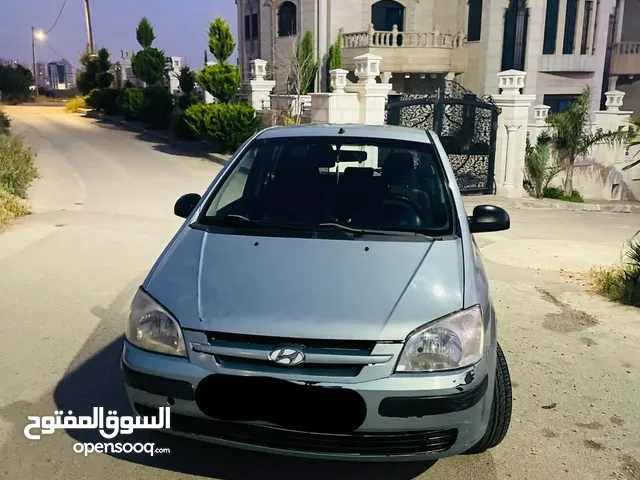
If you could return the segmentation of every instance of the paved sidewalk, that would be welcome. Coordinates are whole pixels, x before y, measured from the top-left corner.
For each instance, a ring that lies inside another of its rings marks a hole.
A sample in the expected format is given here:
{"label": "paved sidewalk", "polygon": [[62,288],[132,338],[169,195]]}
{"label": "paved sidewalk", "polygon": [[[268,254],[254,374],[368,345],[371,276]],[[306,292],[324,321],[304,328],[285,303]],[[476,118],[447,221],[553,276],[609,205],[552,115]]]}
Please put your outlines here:
{"label": "paved sidewalk", "polygon": [[569,202],[557,200],[528,198],[516,199],[506,198],[493,195],[480,195],[476,196],[464,196],[465,204],[471,207],[476,205],[488,203],[510,209],[534,209],[561,210],[591,212],[622,213],[629,213],[640,214],[640,203],[605,201],[590,201],[588,200],[584,203]]}

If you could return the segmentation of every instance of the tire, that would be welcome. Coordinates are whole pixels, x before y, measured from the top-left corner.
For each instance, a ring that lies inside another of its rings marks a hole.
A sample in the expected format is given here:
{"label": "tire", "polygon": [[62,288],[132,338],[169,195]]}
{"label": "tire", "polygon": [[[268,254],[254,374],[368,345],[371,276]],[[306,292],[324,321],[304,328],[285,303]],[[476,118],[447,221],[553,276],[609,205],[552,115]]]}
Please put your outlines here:
{"label": "tire", "polygon": [[496,377],[491,413],[487,430],[481,440],[469,450],[465,454],[478,454],[495,447],[501,443],[505,437],[509,428],[512,410],[512,386],[507,362],[499,343],[497,346],[497,354]]}

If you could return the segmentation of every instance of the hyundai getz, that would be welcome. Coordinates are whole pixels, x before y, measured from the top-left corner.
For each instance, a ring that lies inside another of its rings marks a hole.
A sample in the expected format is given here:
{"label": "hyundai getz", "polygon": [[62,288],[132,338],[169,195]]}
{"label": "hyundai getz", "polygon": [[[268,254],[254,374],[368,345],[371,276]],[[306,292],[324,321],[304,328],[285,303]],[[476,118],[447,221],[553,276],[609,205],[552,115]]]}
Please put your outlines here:
{"label": "hyundai getz", "polygon": [[508,429],[511,415],[511,385],[506,359],[497,341],[495,312],[489,294],[487,278],[473,234],[509,229],[511,219],[502,208],[480,204],[467,216],[453,170],[439,139],[433,132],[402,127],[351,125],[312,125],[266,129],[246,141],[228,162],[204,194],[187,193],[176,202],[173,213],[186,219],[138,290],[131,305],[122,360],[127,395],[137,415],[154,415],[159,407],[170,406],[170,433],[270,453],[345,460],[430,460],[459,454],[482,452],[501,443]]}

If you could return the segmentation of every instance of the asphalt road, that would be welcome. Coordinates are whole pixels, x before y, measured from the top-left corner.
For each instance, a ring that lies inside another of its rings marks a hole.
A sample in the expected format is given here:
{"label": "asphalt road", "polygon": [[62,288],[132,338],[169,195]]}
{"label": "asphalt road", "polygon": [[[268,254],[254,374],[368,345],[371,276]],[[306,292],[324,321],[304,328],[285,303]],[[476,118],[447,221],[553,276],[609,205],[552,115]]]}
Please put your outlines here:
{"label": "asphalt road", "polygon": [[638,310],[614,305],[587,293],[582,274],[594,265],[617,261],[623,241],[640,228],[640,215],[523,210],[512,211],[513,228],[505,233],[478,235],[499,316],[499,335],[510,364],[515,395],[512,427],[503,445],[486,454],[445,459],[433,465],[411,464],[372,465],[298,460],[232,450],[186,440],[143,433],[118,437],[116,441],[154,441],[157,447],[170,447],[171,454],[150,456],[138,454],[93,454],[86,457],[73,452],[73,443],[101,441],[92,431],[71,430],[29,441],[23,434],[28,415],[51,415],[57,408],[83,415],[96,405],[128,414],[119,366],[124,317],[131,295],[181,222],[172,215],[173,202],[184,192],[202,192],[221,167],[136,134],[50,108],[9,108],[15,128],[37,151],[41,178],[35,183],[31,196],[34,214],[17,222],[0,238],[0,478],[20,479],[204,478],[227,479],[453,479],[640,479],[640,315]]}

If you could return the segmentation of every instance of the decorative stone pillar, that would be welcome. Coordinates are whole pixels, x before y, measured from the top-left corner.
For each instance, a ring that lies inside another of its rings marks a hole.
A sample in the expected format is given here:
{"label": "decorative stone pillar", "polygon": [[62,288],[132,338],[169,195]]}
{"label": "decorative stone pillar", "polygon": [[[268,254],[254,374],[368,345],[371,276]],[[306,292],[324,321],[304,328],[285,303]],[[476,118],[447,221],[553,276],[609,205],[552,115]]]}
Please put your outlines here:
{"label": "decorative stone pillar", "polygon": [[355,57],[354,60],[356,65],[355,74],[358,78],[358,83],[344,86],[347,93],[355,93],[358,95],[359,107],[359,123],[368,124],[384,124],[385,117],[386,99],[393,86],[387,83],[376,83],[376,79],[380,74],[380,64],[382,57],[369,53]]}
{"label": "decorative stone pillar", "polygon": [[275,86],[276,82],[272,80],[265,80],[267,61],[260,59],[255,59],[250,61],[250,81],[244,86],[248,96],[248,103],[256,110],[270,109],[270,95]]}
{"label": "decorative stone pillar", "polygon": [[496,190],[498,195],[511,198],[518,198],[523,196],[524,162],[525,158],[528,112],[536,96],[520,94],[525,85],[526,72],[515,70],[509,70],[498,73],[498,85],[501,93],[494,97],[494,102],[501,112],[498,118],[498,129],[496,138],[495,173]]}
{"label": "decorative stone pillar", "polygon": [[330,123],[334,124],[359,123],[359,108],[358,95],[355,93],[349,93],[345,92],[348,71],[341,69],[334,69],[329,72],[331,80],[332,93],[319,93],[311,94],[311,101],[312,123]]}
{"label": "decorative stone pillar", "polygon": [[606,111],[611,112],[619,112],[623,104],[623,100],[625,95],[625,92],[614,90],[605,92],[606,102],[605,101]]}
{"label": "decorative stone pillar", "polygon": [[534,120],[533,124],[530,124],[528,129],[529,139],[532,145],[535,145],[537,139],[540,134],[548,129],[547,120],[550,108],[551,107],[541,104],[533,107],[534,109]]}
{"label": "decorative stone pillar", "polygon": [[[627,130],[629,126],[629,121],[633,112],[622,110],[625,93],[620,91],[613,90],[605,92],[606,102],[605,101],[606,110],[596,112],[594,116],[594,124],[592,127],[594,130],[601,129],[606,132],[615,131],[622,129]],[[627,161],[625,153],[626,147],[619,145],[611,145],[604,143],[594,147],[592,154],[598,163],[605,166],[617,164],[622,164]]]}

